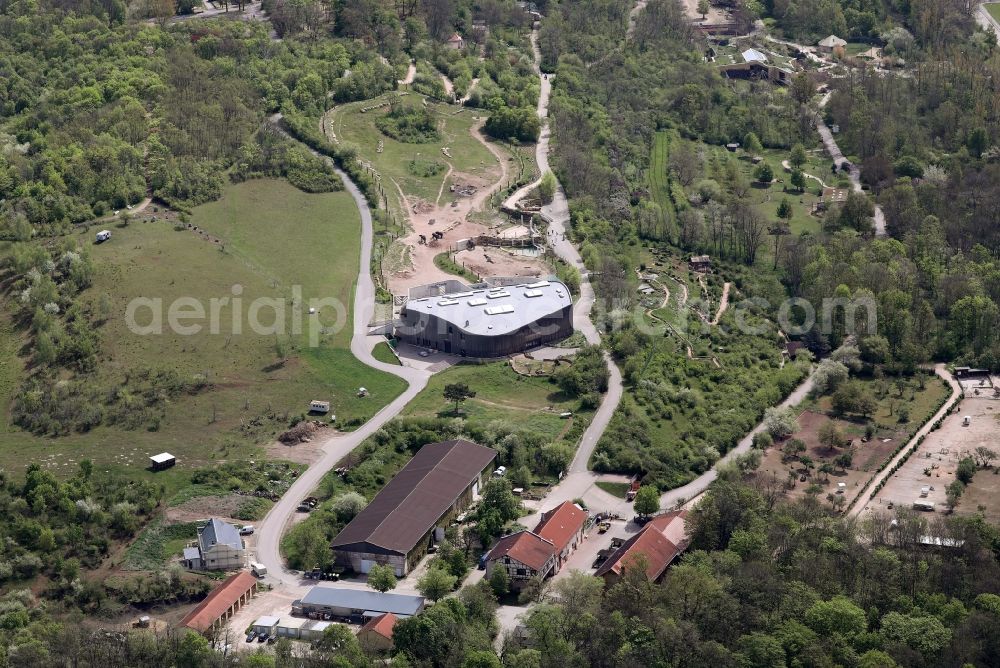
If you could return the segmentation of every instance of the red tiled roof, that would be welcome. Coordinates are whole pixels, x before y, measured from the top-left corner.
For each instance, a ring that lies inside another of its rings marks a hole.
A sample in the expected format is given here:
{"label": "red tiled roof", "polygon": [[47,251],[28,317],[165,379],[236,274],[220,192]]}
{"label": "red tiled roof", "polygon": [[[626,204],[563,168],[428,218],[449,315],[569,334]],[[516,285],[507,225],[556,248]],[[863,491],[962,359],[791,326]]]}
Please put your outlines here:
{"label": "red tiled roof", "polygon": [[449,38],[449,42],[454,42],[463,41],[463,39],[458,33],[454,33],[450,39]]}
{"label": "red tiled roof", "polygon": [[556,549],[552,542],[529,531],[523,531],[501,538],[489,553],[488,560],[495,561],[507,556],[537,571],[542,571],[548,561],[555,553]]}
{"label": "red tiled roof", "polygon": [[386,613],[368,621],[358,632],[359,635],[367,631],[371,631],[387,639],[392,640],[393,634],[393,629],[398,618],[392,613]]}
{"label": "red tiled roof", "polygon": [[569,501],[565,501],[554,509],[542,514],[541,519],[535,528],[534,533],[554,544],[557,550],[561,552],[571,540],[574,535],[580,532],[586,521],[588,513]]}
{"label": "red tiled roof", "polygon": [[222,584],[217,587],[193,610],[181,620],[181,626],[193,629],[201,633],[206,631],[245,593],[252,587],[257,584],[257,580],[248,571],[242,571],[224,580]]}
{"label": "red tiled roof", "polygon": [[647,525],[652,526],[662,533],[668,540],[678,546],[685,546],[687,542],[685,522],[687,510],[673,511],[656,516],[649,521]]}
{"label": "red tiled roof", "polygon": [[631,538],[610,555],[594,575],[601,577],[609,573],[618,575],[638,558],[643,557],[646,562],[646,575],[649,580],[654,581],[658,579],[681,550],[678,546],[669,540],[654,526],[647,525],[637,534]]}

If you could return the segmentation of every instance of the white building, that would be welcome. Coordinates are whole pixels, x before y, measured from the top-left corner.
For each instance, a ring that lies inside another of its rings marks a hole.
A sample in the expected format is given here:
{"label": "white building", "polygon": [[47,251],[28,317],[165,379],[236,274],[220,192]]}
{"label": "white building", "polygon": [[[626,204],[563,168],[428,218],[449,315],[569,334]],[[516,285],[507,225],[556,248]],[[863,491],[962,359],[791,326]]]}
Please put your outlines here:
{"label": "white building", "polygon": [[221,520],[213,518],[204,526],[198,528],[198,542],[197,547],[185,548],[184,553],[184,563],[187,568],[195,570],[230,570],[242,568],[245,562],[245,545],[237,528]]}

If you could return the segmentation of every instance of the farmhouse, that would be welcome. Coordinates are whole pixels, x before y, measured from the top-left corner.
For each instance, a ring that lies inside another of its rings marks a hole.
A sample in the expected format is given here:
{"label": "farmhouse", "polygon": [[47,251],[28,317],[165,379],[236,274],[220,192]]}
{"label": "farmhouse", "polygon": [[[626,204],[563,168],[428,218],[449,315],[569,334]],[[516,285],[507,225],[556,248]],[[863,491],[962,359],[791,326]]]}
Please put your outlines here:
{"label": "farmhouse", "polygon": [[491,468],[496,455],[495,450],[461,439],[425,445],[350,523],[334,539],[332,546],[336,562],[359,573],[368,573],[372,565],[378,563],[392,566],[397,576],[405,576],[422,556],[431,542],[435,528],[445,525],[448,518],[468,506],[479,493],[481,482]]}
{"label": "farmhouse", "polygon": [[314,586],[302,599],[292,602],[292,613],[311,617],[324,616],[339,618],[358,618],[371,619],[390,612],[400,618],[411,617],[424,609],[424,597],[341,587],[323,586]]}
{"label": "farmhouse", "polygon": [[533,531],[521,531],[502,538],[488,554],[486,563],[487,579],[496,568],[506,569],[512,590],[519,590],[534,577],[546,578],[557,573],[568,557],[579,545],[583,538],[588,515],[587,511],[567,500],[555,508],[544,513]]}
{"label": "farmhouse", "polygon": [[584,530],[589,513],[572,502],[566,501],[555,508],[542,514],[541,518],[534,531],[537,535],[553,544],[555,549],[556,565],[555,570],[558,571],[569,555],[578,547],[584,536]]}
{"label": "farmhouse", "polygon": [[243,567],[245,559],[245,546],[238,530],[232,525],[218,519],[213,518],[205,525],[198,528],[197,547],[184,548],[183,560],[186,567],[195,570],[229,570]]}
{"label": "farmhouse", "polygon": [[511,589],[518,592],[530,579],[537,577],[546,578],[554,573],[556,561],[555,546],[549,541],[530,531],[522,531],[504,537],[493,547],[487,558],[486,578],[489,578],[496,569],[503,569],[507,571]]}
{"label": "farmhouse", "polygon": [[651,581],[655,582],[661,579],[667,568],[686,547],[687,541],[685,534],[684,521],[687,511],[683,510],[664,514],[653,518],[642,530],[616,549],[598,569],[595,575],[604,579],[607,587],[616,583],[625,569],[644,562],[646,576]]}
{"label": "farmhouse", "polygon": [[257,591],[258,581],[249,572],[243,571],[228,578],[211,592],[201,603],[182,619],[180,627],[189,628],[203,634],[207,634],[222,626],[244,605],[248,602]]}
{"label": "farmhouse", "polygon": [[709,255],[700,255],[698,256],[692,256],[689,261],[689,270],[697,272],[706,272],[711,270],[712,263]]}
{"label": "farmhouse", "polygon": [[393,613],[386,613],[380,616],[371,619],[356,633],[359,643],[363,649],[370,651],[387,652],[393,650],[393,630],[398,618]]}
{"label": "farmhouse", "polygon": [[567,287],[559,281],[542,280],[532,283],[458,291],[409,299],[402,308],[395,329],[395,336],[404,342],[449,353],[481,358],[502,357],[561,340],[572,334],[572,297]]}

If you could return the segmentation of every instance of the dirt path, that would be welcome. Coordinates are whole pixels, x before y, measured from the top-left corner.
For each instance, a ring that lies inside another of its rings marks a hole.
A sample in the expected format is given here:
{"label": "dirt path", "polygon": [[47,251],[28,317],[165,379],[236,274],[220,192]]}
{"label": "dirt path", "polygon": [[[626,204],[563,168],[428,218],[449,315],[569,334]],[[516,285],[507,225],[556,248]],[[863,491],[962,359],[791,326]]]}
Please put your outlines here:
{"label": "dirt path", "polygon": [[[435,203],[435,206],[440,206],[440,202],[443,192],[446,183],[453,172],[453,165],[449,162],[445,161],[448,166],[448,169],[442,180]],[[401,194],[403,192],[400,190]]]}
{"label": "dirt path", "polygon": [[[823,188],[829,187],[822,179],[812,174],[803,171],[802,173],[804,177],[817,181]],[[789,161],[786,159],[781,162],[782,168],[791,173],[792,167]]]}
{"label": "dirt path", "polygon": [[454,99],[454,87],[451,81],[445,74],[441,73],[440,76],[449,99]]}
{"label": "dirt path", "polygon": [[408,85],[412,84],[415,78],[416,70],[415,63],[411,61],[404,79],[398,80],[399,85]]}
{"label": "dirt path", "polygon": [[[860,171],[857,166],[846,160],[831,131],[823,119],[822,113],[817,113],[815,119],[818,131],[825,147],[836,165],[840,169],[846,162],[848,166],[848,173],[854,192],[863,192],[860,180]],[[878,204],[874,204],[874,214],[875,236],[886,236],[886,225],[883,211]],[[821,99],[819,105],[820,110],[824,109],[833,92],[828,92]]]}
{"label": "dirt path", "polygon": [[731,283],[725,282],[723,288],[723,292],[721,298],[719,307],[715,316],[710,324],[714,326],[718,324],[721,318],[728,306]]}
{"label": "dirt path", "polygon": [[479,83],[480,79],[478,78],[473,78],[466,93],[462,98],[457,101],[457,104],[463,105],[470,99],[471,95],[478,83]]}

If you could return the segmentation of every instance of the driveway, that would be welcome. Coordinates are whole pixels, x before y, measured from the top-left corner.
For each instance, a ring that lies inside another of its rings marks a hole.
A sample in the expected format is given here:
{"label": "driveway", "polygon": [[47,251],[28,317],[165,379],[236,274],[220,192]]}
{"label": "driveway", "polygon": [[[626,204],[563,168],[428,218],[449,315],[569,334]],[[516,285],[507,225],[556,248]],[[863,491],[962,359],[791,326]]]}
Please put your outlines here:
{"label": "driveway", "polygon": [[350,347],[353,355],[368,366],[401,378],[409,384],[403,393],[355,431],[335,435],[321,445],[323,453],[320,459],[306,470],[276,503],[258,526],[258,544],[255,552],[248,560],[262,563],[268,568],[269,580],[276,585],[298,587],[301,579],[286,570],[279,550],[280,540],[300,501],[317,487],[323,476],[343,458],[386,423],[400,413],[407,404],[424,388],[432,374],[429,370],[386,364],[375,359],[371,352],[381,337],[369,336],[368,325],[374,312],[375,288],[369,272],[373,234],[371,214],[364,196],[346,174],[336,169],[359,209],[362,223],[361,255],[355,293],[353,316],[354,329]]}

